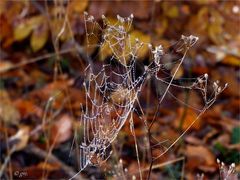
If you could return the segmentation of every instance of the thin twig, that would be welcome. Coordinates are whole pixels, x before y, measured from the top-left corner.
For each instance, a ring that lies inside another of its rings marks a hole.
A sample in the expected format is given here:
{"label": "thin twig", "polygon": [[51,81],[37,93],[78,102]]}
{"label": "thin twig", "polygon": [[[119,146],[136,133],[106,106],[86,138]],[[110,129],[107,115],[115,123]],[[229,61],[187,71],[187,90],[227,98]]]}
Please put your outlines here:
{"label": "thin twig", "polygon": [[[48,156],[48,160],[46,161],[59,164],[66,174],[70,177],[74,176],[76,173],[72,168],[64,163],[52,154],[50,154],[47,152],[39,148],[33,144],[31,144],[27,146],[26,150],[28,153],[32,153],[37,156],[43,159],[45,159],[46,156]],[[78,176],[75,178],[82,179],[84,180],[85,178],[80,175],[79,173]]]}
{"label": "thin twig", "polygon": [[[53,57],[57,54],[55,53],[50,53],[34,58],[24,61],[21,62],[9,67],[2,70],[0,70],[0,73],[3,73],[7,71],[19,68],[26,65],[30,64],[46,59]],[[76,50],[71,48],[72,49],[65,49],[59,52],[59,54],[65,54],[73,51],[77,51]]]}
{"label": "thin twig", "polygon": [[5,169],[7,165],[10,160],[11,155],[13,154],[16,148],[16,146],[13,146],[10,150],[7,156],[4,161],[4,162],[0,169],[0,178],[1,178]]}
{"label": "thin twig", "polygon": [[[161,168],[168,165],[181,161],[184,161],[185,159],[185,157],[180,157],[178,158],[177,158],[173,160],[168,161],[160,164],[154,165],[152,167],[152,171],[154,169]],[[140,171],[142,172],[149,171],[149,168],[145,168]],[[137,170],[136,172],[132,173],[131,174],[131,175],[139,173]]]}

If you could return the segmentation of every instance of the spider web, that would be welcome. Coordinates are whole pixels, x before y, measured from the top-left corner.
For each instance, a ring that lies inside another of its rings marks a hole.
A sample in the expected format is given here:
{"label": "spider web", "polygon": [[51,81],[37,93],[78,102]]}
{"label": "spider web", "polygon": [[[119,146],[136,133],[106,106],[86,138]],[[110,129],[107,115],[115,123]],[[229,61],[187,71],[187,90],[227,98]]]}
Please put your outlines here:
{"label": "spider web", "polygon": [[[103,15],[101,25],[95,21],[93,16],[84,13],[84,18],[85,22],[87,49],[94,47],[98,47],[99,51],[103,51],[105,47],[110,52],[111,56],[108,64],[103,64],[101,70],[97,71],[94,67],[94,63],[91,61],[85,70],[85,81],[83,84],[85,92],[85,103],[82,107],[82,115],[80,119],[81,126],[83,127],[83,136],[80,145],[80,168],[78,174],[89,165],[98,165],[107,160],[111,155],[110,146],[127,120],[130,120],[130,128],[132,133],[135,138],[135,144],[137,156],[138,156],[138,149],[134,129],[134,124],[131,117],[136,105],[140,106],[138,99],[145,82],[152,77],[167,86],[159,99],[158,105],[162,103],[167,94],[181,103],[199,111],[199,116],[214,103],[218,94],[219,94],[227,87],[221,88],[217,82],[213,82],[212,93],[208,93],[208,75],[206,74],[194,79],[180,79],[180,81],[189,83],[175,83],[175,77],[179,69],[182,64],[189,49],[197,42],[198,38],[194,36],[183,36],[165,52],[161,45],[153,48],[151,44],[147,44],[149,49],[151,61],[149,65],[143,67],[142,73],[137,76],[136,71],[138,53],[145,44],[138,39],[133,41],[129,33],[133,19],[133,15],[126,18],[118,16],[116,22],[111,22]],[[199,91],[203,98],[204,106],[202,109],[195,108],[178,99],[170,90],[171,87],[190,90],[195,90]],[[166,69],[174,65],[176,68],[172,74],[167,73]],[[166,62],[167,57],[170,53],[176,55],[171,60]],[[160,77],[159,72],[165,75],[165,77]],[[148,126],[145,118],[144,121],[145,126]],[[142,114],[144,114],[144,110],[140,107]],[[176,143],[177,139],[167,150]],[[99,53],[95,56],[98,57]]]}

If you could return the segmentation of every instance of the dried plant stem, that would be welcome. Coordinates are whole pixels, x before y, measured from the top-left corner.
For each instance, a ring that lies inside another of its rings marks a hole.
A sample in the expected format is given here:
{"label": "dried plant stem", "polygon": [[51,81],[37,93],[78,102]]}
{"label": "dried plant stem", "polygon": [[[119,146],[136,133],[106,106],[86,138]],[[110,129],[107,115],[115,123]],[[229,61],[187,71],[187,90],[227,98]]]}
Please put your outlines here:
{"label": "dried plant stem", "polygon": [[[28,145],[28,146],[25,151],[28,151],[26,152],[32,153],[37,156],[41,158],[45,159],[46,156],[48,156],[47,162],[50,162],[59,164],[66,174],[70,177],[74,176],[76,173],[73,169],[61,161],[56,157],[52,154],[50,154],[47,152],[39,148],[33,144],[32,144]],[[78,175],[75,177],[82,180],[82,179],[84,180],[85,178],[80,175]]]}
{"label": "dried plant stem", "polygon": [[131,115],[130,120],[129,120],[131,125],[130,125],[132,128],[132,134],[134,138],[135,146],[136,153],[138,166],[140,178],[142,180],[142,174],[140,162],[139,155],[138,147],[137,142],[135,131],[133,119],[133,113],[131,113]]}
{"label": "dried plant stem", "polygon": [[[13,146],[9,151],[7,156],[4,161],[5,162],[1,165],[0,172],[0,178],[1,178],[3,174],[5,169],[7,166],[7,165],[11,158],[11,156],[15,151],[15,147],[17,146]],[[12,175],[10,172],[10,176],[11,178],[9,179],[12,179]]]}

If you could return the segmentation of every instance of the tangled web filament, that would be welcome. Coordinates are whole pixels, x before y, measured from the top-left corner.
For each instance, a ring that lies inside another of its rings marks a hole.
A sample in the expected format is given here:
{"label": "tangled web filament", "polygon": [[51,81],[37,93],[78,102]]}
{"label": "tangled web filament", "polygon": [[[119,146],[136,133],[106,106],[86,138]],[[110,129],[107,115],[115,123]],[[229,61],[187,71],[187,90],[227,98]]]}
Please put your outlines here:
{"label": "tangled web filament", "polygon": [[[82,115],[80,121],[83,128],[83,137],[80,146],[80,172],[90,164],[96,165],[106,160],[110,157],[109,147],[116,138],[119,132],[127,120],[130,114],[134,110],[134,106],[138,98],[145,81],[152,77],[166,84],[167,87],[159,102],[160,104],[167,93],[171,94],[169,90],[170,86],[187,89],[195,89],[201,92],[205,105],[203,109],[210,107],[215,100],[217,95],[221,93],[226,87],[222,88],[218,85],[218,82],[214,82],[213,87],[214,92],[209,98],[207,92],[207,85],[208,78],[207,74],[197,78],[190,86],[181,86],[173,83],[173,80],[189,49],[197,42],[198,38],[194,36],[183,36],[174,46],[175,51],[182,56],[177,60],[178,66],[169,81],[158,77],[157,73],[163,69],[166,65],[161,61],[166,53],[161,45],[154,48],[149,43],[148,48],[152,59],[150,64],[144,67],[142,74],[137,77],[135,75],[137,58],[137,53],[144,44],[137,39],[132,43],[129,31],[134,16],[125,18],[117,16],[118,21],[114,24],[109,22],[107,18],[103,16],[103,28],[94,20],[94,17],[84,13],[87,41],[89,46],[91,46],[91,42],[94,37],[102,47],[106,43],[112,52],[112,56],[109,64],[104,64],[99,72],[94,73],[91,62],[85,70],[86,76],[85,81],[83,85],[85,90],[85,106],[82,111]],[[95,33],[101,31],[101,36]],[[113,65],[117,61],[117,68]]]}

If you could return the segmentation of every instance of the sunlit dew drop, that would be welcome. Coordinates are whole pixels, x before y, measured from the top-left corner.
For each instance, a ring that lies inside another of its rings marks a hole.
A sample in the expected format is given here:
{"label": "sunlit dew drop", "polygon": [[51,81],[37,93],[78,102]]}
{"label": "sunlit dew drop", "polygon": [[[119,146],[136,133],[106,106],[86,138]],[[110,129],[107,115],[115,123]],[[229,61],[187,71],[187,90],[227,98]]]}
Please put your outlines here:
{"label": "sunlit dew drop", "polygon": [[236,14],[239,13],[240,8],[238,7],[240,6],[235,6],[237,5],[233,6],[232,11],[232,12]]}

